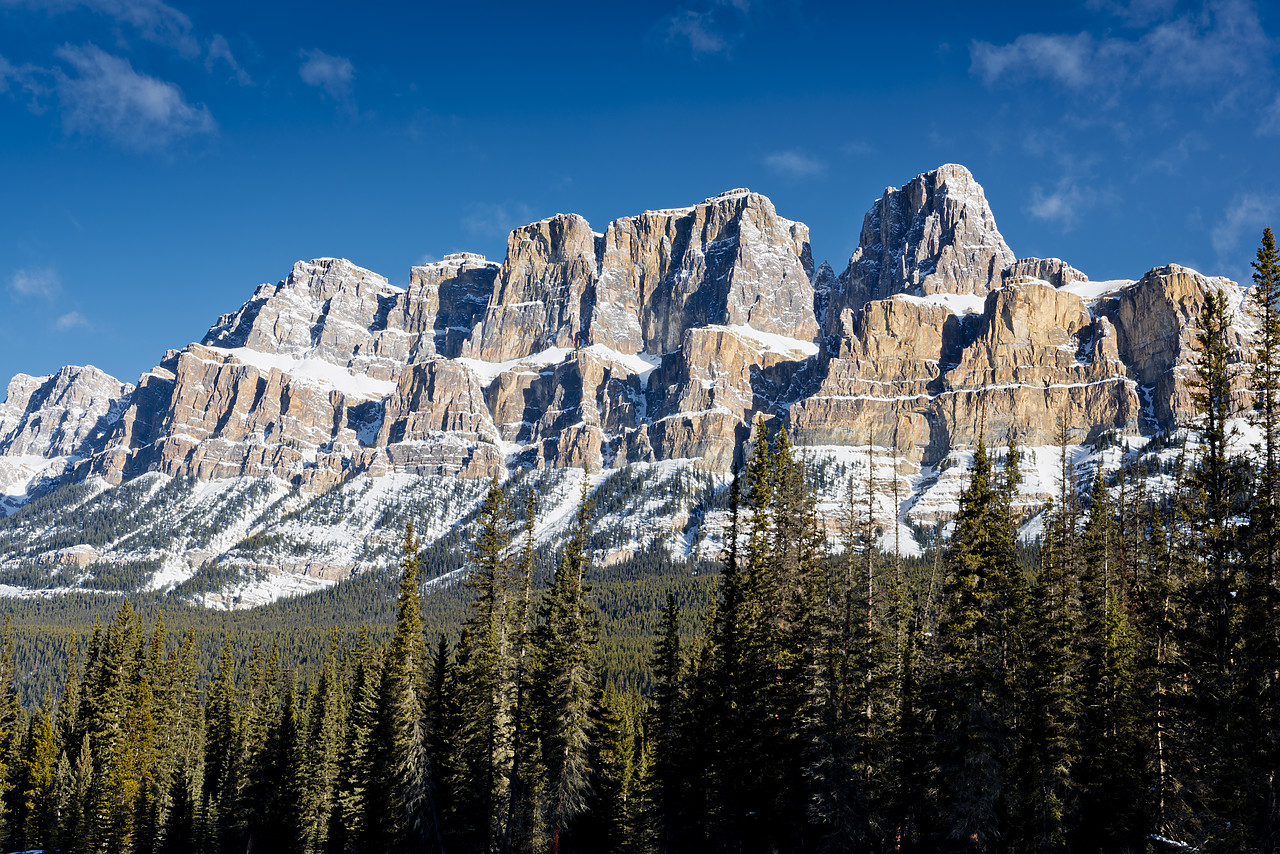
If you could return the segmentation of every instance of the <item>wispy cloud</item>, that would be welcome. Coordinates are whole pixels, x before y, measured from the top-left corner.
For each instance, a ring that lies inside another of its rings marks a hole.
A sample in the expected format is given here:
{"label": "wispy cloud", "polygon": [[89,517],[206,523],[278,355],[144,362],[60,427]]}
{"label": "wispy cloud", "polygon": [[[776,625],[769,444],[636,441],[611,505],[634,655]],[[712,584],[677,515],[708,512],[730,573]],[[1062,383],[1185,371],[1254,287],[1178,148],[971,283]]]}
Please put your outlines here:
{"label": "wispy cloud", "polygon": [[1191,160],[1193,154],[1209,149],[1209,144],[1199,132],[1193,131],[1184,134],[1173,144],[1151,157],[1147,164],[1147,171],[1161,171],[1171,175],[1179,175]]}
{"label": "wispy cloud", "polygon": [[78,47],[66,45],[55,53],[74,69],[77,76],[71,77],[57,70],[57,90],[62,107],[63,126],[65,133],[102,136],[126,148],[142,151],[163,149],[178,139],[215,132],[216,124],[206,106],[189,104],[178,85],[135,71],[128,60],[114,56],[92,45]]}
{"label": "wispy cloud", "polygon": [[1219,257],[1219,261],[1237,274],[1246,267],[1240,259],[1249,254],[1247,248],[1243,246],[1247,238],[1259,239],[1269,219],[1275,215],[1278,206],[1272,199],[1255,193],[1236,194],[1228,205],[1220,221],[1210,232],[1211,244]]}
{"label": "wispy cloud", "polygon": [[158,0],[0,0],[0,6],[28,8],[42,10],[50,14],[63,13],[82,8],[101,14],[133,28],[142,39],[170,48],[189,58],[198,56],[201,52],[200,44],[193,34],[193,26],[189,17],[181,11]]}
{"label": "wispy cloud", "polygon": [[874,146],[865,139],[848,140],[840,146],[840,151],[844,154],[851,157],[859,157],[868,156],[874,154],[876,150]]}
{"label": "wispy cloud", "polygon": [[1274,100],[1266,107],[1262,110],[1261,121],[1257,129],[1258,135],[1280,135],[1280,94],[1278,94]]}
{"label": "wispy cloud", "polygon": [[1257,69],[1269,63],[1270,44],[1253,3],[1243,0],[1207,0],[1199,10],[1171,18],[1175,5],[1160,0],[1125,4],[1103,3],[1099,5],[1135,24],[1141,21],[1141,31],[1130,38],[1112,35],[1027,33],[1002,46],[978,40],[970,44],[971,73],[988,85],[1042,79],[1078,92],[1108,96],[1122,89],[1145,86],[1173,89],[1199,89],[1238,85],[1255,76]]}
{"label": "wispy cloud", "polygon": [[347,102],[351,98],[355,75],[355,70],[351,61],[344,57],[330,55],[319,49],[305,49],[300,52],[303,61],[299,68],[299,76],[305,84],[323,89],[333,99],[340,102]]}
{"label": "wispy cloud", "polygon": [[53,268],[43,267],[18,269],[10,278],[10,288],[15,296],[52,300],[61,290],[61,284],[59,276]]}
{"label": "wispy cloud", "polygon": [[54,321],[53,327],[56,331],[63,332],[70,331],[77,328],[89,328],[91,325],[87,319],[77,311],[72,311],[61,315]]}
{"label": "wispy cloud", "polygon": [[656,30],[668,46],[688,51],[696,58],[719,55],[727,57],[731,54],[734,44],[743,36],[753,4],[752,0],[712,0],[697,5],[683,5],[660,21]]}
{"label": "wispy cloud", "polygon": [[797,179],[817,176],[823,174],[826,170],[826,165],[823,161],[797,150],[786,150],[769,154],[764,159],[764,163],[772,169],[786,176]]}
{"label": "wispy cloud", "polygon": [[473,234],[491,237],[504,237],[517,227],[533,221],[532,213],[529,207],[522,203],[508,201],[501,203],[474,203],[468,206],[467,211],[461,221],[462,227]]}
{"label": "wispy cloud", "polygon": [[252,85],[252,80],[250,76],[235,58],[225,37],[218,33],[211,39],[206,54],[205,65],[206,71],[212,74],[219,63],[224,64],[231,71],[231,76],[239,85],[244,86]]}
{"label": "wispy cloud", "polygon": [[1078,221],[1081,215],[1096,204],[1098,196],[1096,191],[1068,177],[1061,180],[1050,192],[1037,185],[1032,188],[1028,213],[1035,218],[1056,223],[1065,230],[1072,228]]}

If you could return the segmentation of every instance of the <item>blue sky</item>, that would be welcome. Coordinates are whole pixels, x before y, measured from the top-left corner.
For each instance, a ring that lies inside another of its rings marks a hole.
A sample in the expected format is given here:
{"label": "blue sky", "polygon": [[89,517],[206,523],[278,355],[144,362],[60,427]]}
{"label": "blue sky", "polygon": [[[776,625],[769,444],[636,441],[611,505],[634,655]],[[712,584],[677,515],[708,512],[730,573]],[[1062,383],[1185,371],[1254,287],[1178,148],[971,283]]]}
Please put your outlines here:
{"label": "blue sky", "polygon": [[219,314],[237,309],[258,282],[282,279],[296,259],[340,255],[404,284],[411,264],[463,249],[501,259],[508,229],[562,210],[583,213],[598,229],[617,216],[690,203],[739,185],[769,194],[783,215],[810,224],[815,257],[843,270],[869,205],[883,190],[948,161],[966,164],[985,188],[1002,231],[1018,256],[1061,256],[1096,279],[1136,276],[1170,260],[1210,273],[1245,278],[1263,225],[1280,220],[1280,4],[1233,0],[1207,2],[1068,0],[1055,4],[820,3],[803,0],[683,0],[673,3],[372,3],[241,3],[230,0],[0,0],[0,379],[88,362],[131,382],[170,348],[198,339]]}

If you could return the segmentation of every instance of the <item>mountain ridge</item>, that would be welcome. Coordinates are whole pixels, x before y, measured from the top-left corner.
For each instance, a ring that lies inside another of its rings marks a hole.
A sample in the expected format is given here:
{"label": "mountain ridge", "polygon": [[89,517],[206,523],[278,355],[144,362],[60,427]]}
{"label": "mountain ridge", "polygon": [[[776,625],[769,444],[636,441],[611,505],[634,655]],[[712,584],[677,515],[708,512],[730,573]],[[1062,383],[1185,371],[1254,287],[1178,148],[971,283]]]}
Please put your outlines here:
{"label": "mountain ridge", "polygon": [[[1061,259],[1017,258],[1000,233],[981,187],[965,167],[948,164],[883,193],[865,216],[859,243],[843,273],[814,263],[806,225],[781,217],[767,197],[739,187],[692,205],[617,218],[599,233],[577,214],[560,214],[514,229],[501,264],[467,252],[411,268],[408,287],[338,257],[299,261],[280,283],[260,285],[240,308],[217,319],[201,341],[170,351],[133,386],[90,368],[69,367],[47,378],[14,377],[0,412],[0,507],[8,514],[66,484],[96,484],[106,492],[145,477],[206,484],[271,483],[259,497],[307,503],[354,488],[383,496],[385,481],[446,482],[577,468],[606,473],[637,465],[659,473],[691,468],[723,482],[758,419],[786,426],[796,445],[849,470],[867,449],[889,461],[896,500],[882,509],[889,530],[945,518],[955,477],[977,440],[1050,448],[1063,428],[1077,450],[1110,435],[1137,447],[1185,422],[1192,408],[1186,382],[1196,318],[1209,289],[1222,289],[1238,308],[1243,289],[1174,264],[1153,268],[1138,279],[1096,283]],[[123,550],[104,543],[70,561],[91,574],[95,561],[158,564],[147,583],[177,584],[233,555],[237,543],[191,545],[177,533],[162,548]],[[0,584],[49,563],[34,534],[0,557]],[[345,545],[344,557],[304,562],[301,577],[338,577],[368,562]],[[286,516],[256,505],[240,539],[263,535]],[[1029,511],[1054,491],[1033,477],[1023,489]],[[1252,330],[1240,311],[1234,345],[1243,350]],[[360,542],[381,544],[381,534],[361,527]],[[272,566],[266,553],[244,565]]]}

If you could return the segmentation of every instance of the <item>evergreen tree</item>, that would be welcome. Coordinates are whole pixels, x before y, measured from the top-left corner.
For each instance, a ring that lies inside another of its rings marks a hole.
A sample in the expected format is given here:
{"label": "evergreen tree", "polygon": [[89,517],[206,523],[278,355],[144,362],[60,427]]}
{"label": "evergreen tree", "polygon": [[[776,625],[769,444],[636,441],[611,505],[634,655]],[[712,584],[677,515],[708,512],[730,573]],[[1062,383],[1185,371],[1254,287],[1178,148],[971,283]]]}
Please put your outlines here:
{"label": "evergreen tree", "polygon": [[587,478],[584,472],[582,490],[573,530],[552,586],[543,600],[536,640],[536,670],[532,678],[538,705],[541,748],[547,783],[542,811],[552,854],[560,852],[561,837],[570,822],[586,807],[589,782],[589,751],[592,734],[592,712],[595,694],[594,649],[599,631],[592,607],[587,601],[583,577],[588,567],[591,511]]}
{"label": "evergreen tree", "polygon": [[1017,836],[1025,849],[1046,852],[1065,850],[1074,804],[1073,767],[1081,748],[1079,729],[1081,677],[1078,637],[1081,619],[1080,584],[1080,557],[1077,545],[1077,504],[1064,426],[1060,441],[1061,469],[1057,502],[1046,509],[1039,575],[1031,595],[1027,656],[1019,699],[1023,706],[1024,724],[1021,767],[1018,775],[1020,818]]}
{"label": "evergreen tree", "polygon": [[1110,851],[1141,844],[1142,807],[1141,745],[1139,739],[1139,702],[1134,674],[1136,647],[1127,592],[1117,571],[1120,540],[1111,498],[1100,468],[1096,471],[1090,497],[1090,510],[1083,534],[1081,594],[1081,665],[1083,683],[1079,692],[1081,736],[1085,748],[1076,774],[1082,797],[1077,849],[1088,851]]}
{"label": "evergreen tree", "polygon": [[1241,786],[1246,802],[1243,808],[1256,832],[1253,842],[1261,851],[1280,851],[1280,590],[1280,534],[1276,533],[1280,522],[1280,259],[1270,227],[1265,229],[1256,259],[1249,299],[1258,330],[1255,339],[1252,384],[1255,424],[1262,436],[1261,458],[1249,515],[1244,564],[1248,575],[1241,592],[1241,649],[1236,704],[1242,713],[1238,727],[1236,752],[1243,764]]}
{"label": "evergreen tree", "polygon": [[684,708],[682,679],[684,675],[679,628],[679,612],[674,593],[669,592],[663,612],[660,631],[651,662],[655,683],[652,700],[651,731],[650,736],[653,746],[653,796],[657,811],[656,830],[659,850],[666,852],[681,849],[683,838],[681,817],[686,777],[689,771],[681,760],[682,745],[680,739]]}
{"label": "evergreen tree", "polygon": [[495,478],[480,508],[477,533],[471,552],[471,569],[466,582],[475,595],[465,627],[470,642],[464,666],[458,668],[456,694],[459,705],[455,795],[459,803],[454,829],[464,849],[491,851],[505,835],[503,823],[507,813],[498,806],[506,803],[510,769],[515,669],[512,644],[515,573],[510,569],[508,552],[513,540],[512,522],[504,493]]}
{"label": "evergreen tree", "polygon": [[1013,751],[1012,664],[1009,656],[1016,630],[1020,568],[1017,563],[1012,522],[983,444],[979,441],[969,483],[962,494],[954,532],[947,550],[943,610],[937,631],[931,698],[936,711],[937,769],[934,787],[938,843],[967,851],[997,851],[1007,832],[1011,793],[1007,789]]}
{"label": "evergreen tree", "polygon": [[367,628],[362,627],[351,657],[356,671],[350,679],[350,694],[347,704],[349,710],[344,719],[345,726],[339,754],[334,800],[325,847],[329,853],[370,851],[366,846],[366,814],[378,808],[370,799],[371,782],[370,775],[375,766],[376,746],[372,742],[378,722],[378,699],[381,682],[381,660],[371,641]]}
{"label": "evergreen tree", "polygon": [[381,731],[386,739],[383,749],[389,752],[385,768],[392,800],[383,806],[389,813],[389,850],[400,851],[444,848],[435,797],[435,781],[429,749],[426,714],[427,689],[426,672],[428,655],[423,634],[418,576],[420,567],[419,546],[411,524],[407,527],[402,549],[402,571],[396,628],[383,668],[380,704]]}
{"label": "evergreen tree", "polygon": [[1236,528],[1244,490],[1241,465],[1229,454],[1235,433],[1228,423],[1233,413],[1234,354],[1231,343],[1231,316],[1224,294],[1210,290],[1200,316],[1192,397],[1199,415],[1195,427],[1201,447],[1192,481],[1194,512],[1198,518],[1194,540],[1197,565],[1186,589],[1187,632],[1183,645],[1190,689],[1187,723],[1195,746],[1193,754],[1195,795],[1203,807],[1197,830],[1200,842],[1211,845],[1239,846],[1240,817],[1235,797],[1242,758],[1233,747],[1231,735],[1236,726],[1232,701],[1238,688],[1236,681],[1238,622],[1236,594],[1239,589]]}

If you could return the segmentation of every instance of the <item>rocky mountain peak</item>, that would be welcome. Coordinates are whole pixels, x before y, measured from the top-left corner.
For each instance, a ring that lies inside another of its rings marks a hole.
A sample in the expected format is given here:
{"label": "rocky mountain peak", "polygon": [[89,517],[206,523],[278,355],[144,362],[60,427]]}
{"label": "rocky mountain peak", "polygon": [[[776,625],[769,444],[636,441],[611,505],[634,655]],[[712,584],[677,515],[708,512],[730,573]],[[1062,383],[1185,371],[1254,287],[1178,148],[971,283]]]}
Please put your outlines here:
{"label": "rocky mountain peak", "polygon": [[[59,476],[79,458],[89,456],[95,445],[118,420],[134,386],[119,381],[93,366],[66,366],[50,376],[35,377],[20,373],[9,382],[6,400],[0,404],[0,493],[25,494],[32,482]],[[41,458],[51,462],[24,466],[3,465],[4,459]]]}
{"label": "rocky mountain peak", "polygon": [[999,286],[1004,269],[1015,262],[1015,256],[999,232],[983,190],[968,169],[956,164],[947,164],[918,176],[900,189],[889,187],[865,215],[859,243],[839,283],[824,320],[828,335],[840,329],[840,311],[857,309],[870,300],[887,298],[899,293],[922,296],[944,293],[982,295]]}

